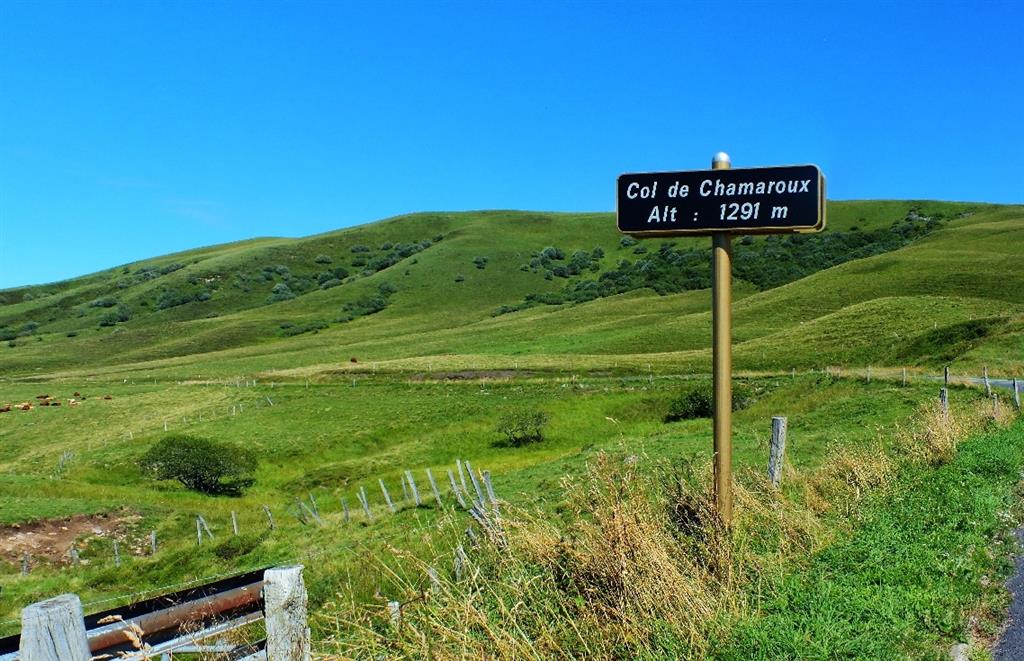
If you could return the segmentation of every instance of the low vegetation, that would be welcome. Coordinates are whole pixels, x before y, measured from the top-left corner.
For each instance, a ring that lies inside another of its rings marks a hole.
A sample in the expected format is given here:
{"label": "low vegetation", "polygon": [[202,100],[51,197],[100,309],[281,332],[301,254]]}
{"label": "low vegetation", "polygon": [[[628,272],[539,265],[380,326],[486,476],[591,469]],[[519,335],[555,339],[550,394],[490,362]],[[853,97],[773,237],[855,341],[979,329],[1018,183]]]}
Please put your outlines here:
{"label": "low vegetation", "polygon": [[253,473],[256,467],[256,460],[253,455],[236,446],[185,434],[172,434],[161,439],[140,458],[139,463],[142,470],[158,480],[176,480],[189,489],[210,495],[239,495],[254,483]]}

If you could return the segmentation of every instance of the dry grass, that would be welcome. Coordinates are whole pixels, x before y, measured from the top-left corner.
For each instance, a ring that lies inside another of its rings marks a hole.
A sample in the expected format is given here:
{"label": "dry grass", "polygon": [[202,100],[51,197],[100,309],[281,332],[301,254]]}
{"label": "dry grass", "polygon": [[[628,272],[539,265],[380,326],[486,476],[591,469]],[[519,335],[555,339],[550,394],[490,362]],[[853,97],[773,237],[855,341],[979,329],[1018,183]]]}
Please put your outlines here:
{"label": "dry grass", "polygon": [[[1017,415],[1007,407],[996,417],[988,405],[957,409],[945,415],[936,405],[923,408],[910,425],[864,449],[836,448],[821,468],[803,475],[787,467],[785,491],[778,490],[760,472],[740,471],[735,484],[736,522],[731,532],[722,527],[704,485],[710,484],[710,465],[654,466],[644,457],[600,454],[580,479],[564,481],[568,524],[559,526],[543,515],[505,509],[500,513],[504,534],[465,552],[467,562],[459,577],[443,573],[431,588],[427,563],[412,557],[404,558],[402,575],[380,563],[390,579],[389,591],[402,601],[400,621],[394,622],[383,598],[379,604],[336,603],[323,615],[335,631],[322,646],[328,658],[416,658],[449,659],[633,658],[700,657],[731,620],[751,613],[759,581],[811,556],[854,519],[863,500],[888,485],[904,462],[939,465],[953,458],[958,442],[987,425],[1006,424]],[[436,566],[451,565],[449,550],[465,538],[451,517],[433,539]]]}

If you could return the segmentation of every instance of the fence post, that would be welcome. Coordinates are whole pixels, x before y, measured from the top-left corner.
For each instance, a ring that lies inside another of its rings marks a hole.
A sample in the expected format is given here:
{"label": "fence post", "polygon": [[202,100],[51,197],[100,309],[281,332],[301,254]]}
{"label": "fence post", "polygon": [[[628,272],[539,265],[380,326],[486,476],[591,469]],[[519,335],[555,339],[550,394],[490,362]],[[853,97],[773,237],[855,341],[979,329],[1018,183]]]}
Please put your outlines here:
{"label": "fence post", "polygon": [[461,507],[467,509],[466,503],[458,487],[451,469],[447,469],[447,473],[452,491]]}
{"label": "fence post", "polygon": [[992,393],[990,381],[987,366],[984,366],[984,385],[987,397],[991,397]]}
{"label": "fence post", "polygon": [[415,506],[419,507],[421,505],[421,501],[420,496],[411,471],[407,470],[405,472],[405,478],[412,493],[413,499]]}
{"label": "fence post", "polygon": [[907,384],[907,372],[906,367],[902,368],[902,385],[905,387]]}
{"label": "fence post", "polygon": [[115,567],[121,567],[121,559],[119,549],[119,544],[116,538],[113,542],[113,548]]}
{"label": "fence post", "polygon": [[469,474],[472,483],[477,495],[477,502],[483,503],[486,502],[482,489],[477,478],[468,459],[465,463],[466,469]]}
{"label": "fence post", "polygon": [[265,571],[263,592],[265,607],[265,619],[267,638],[266,648],[267,658],[276,661],[307,661],[311,658],[310,649],[310,633],[307,623],[307,595],[302,576],[303,567],[299,565],[272,568]]}
{"label": "fence post", "polygon": [[948,394],[948,389],[943,387],[940,391],[940,402],[943,414],[948,416],[949,411]]}
{"label": "fence post", "polygon": [[1013,392],[1015,405],[1018,411],[1022,410],[1021,409],[1020,392],[1018,388],[1018,383],[1016,378],[1013,378],[1012,381]]}
{"label": "fence post", "polygon": [[788,423],[787,418],[779,416],[772,417],[772,431],[768,469],[768,476],[775,487],[780,486]]}
{"label": "fence post", "polygon": [[392,501],[384,483],[382,479],[379,479],[379,484],[381,488],[386,502],[390,510],[393,514],[397,511]]}
{"label": "fence post", "polygon": [[871,367],[867,365],[866,372],[866,382],[869,383],[871,382]]}
{"label": "fence post", "polygon": [[239,530],[238,526],[237,515],[235,511],[231,511],[231,516],[233,535],[238,537],[239,533]]}
{"label": "fence post", "polygon": [[949,384],[949,367],[948,365],[944,367],[944,375],[943,373],[944,381],[944,387],[948,388]]}
{"label": "fence post", "polygon": [[269,528],[274,531],[275,526],[272,514],[270,508],[265,504],[262,506],[268,518],[269,524]]}
{"label": "fence post", "polygon": [[429,467],[428,469],[427,467],[426,472],[433,494],[438,505],[442,505],[441,496],[434,477]]}
{"label": "fence post", "polygon": [[368,503],[368,499],[365,490],[365,488],[361,486],[358,493],[359,499],[363,507],[367,520],[373,521],[373,517]]}
{"label": "fence post", "polygon": [[21,661],[89,661],[91,657],[86,633],[82,606],[79,597],[73,594],[66,594],[27,606],[22,613],[22,629],[19,649]]}
{"label": "fence post", "polygon": [[998,417],[999,413],[999,402],[998,395],[994,394],[991,397],[992,401],[993,411],[993,416]]}
{"label": "fence post", "polygon": [[340,501],[343,510],[344,516],[344,520],[346,523],[350,521],[350,515],[349,508],[347,502],[345,498],[341,498]]}

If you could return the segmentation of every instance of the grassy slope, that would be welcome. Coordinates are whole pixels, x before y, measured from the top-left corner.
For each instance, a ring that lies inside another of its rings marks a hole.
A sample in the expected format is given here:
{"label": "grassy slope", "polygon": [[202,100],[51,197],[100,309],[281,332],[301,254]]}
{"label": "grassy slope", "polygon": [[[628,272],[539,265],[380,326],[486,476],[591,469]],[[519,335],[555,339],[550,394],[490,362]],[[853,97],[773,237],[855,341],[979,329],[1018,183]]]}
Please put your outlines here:
{"label": "grassy slope", "polygon": [[[736,623],[715,656],[730,659],[841,658],[936,657],[953,642],[967,640],[969,636],[993,637],[992,616],[1005,608],[1004,596],[987,587],[1008,575],[1014,545],[1008,531],[1008,512],[1019,506],[1018,484],[1024,461],[1024,423],[965,442],[954,460],[940,468],[920,467],[906,470],[892,489],[876,495],[855,531],[813,558],[807,567],[764,587],[762,604],[756,617]],[[977,626],[988,630],[973,630],[964,614],[980,608]],[[999,551],[988,551],[995,539]]]}
{"label": "grassy slope", "polygon": [[[19,339],[16,347],[0,350],[0,366],[6,374],[43,373],[137,363],[140,369],[175,366],[174,376],[202,374],[194,365],[214,362],[222,375],[345,361],[348,354],[373,361],[428,355],[636,355],[673,352],[652,362],[693,369],[706,365],[709,322],[707,291],[664,296],[634,292],[577,306],[543,307],[491,318],[494,308],[565,284],[517,268],[545,244],[566,250],[604,248],[603,270],[634,254],[620,248],[608,215],[482,212],[463,214],[422,214],[299,240],[262,240],[153,260],[156,264],[195,262],[162,278],[119,290],[114,281],[100,287],[98,275],[60,286],[62,292],[0,308],[0,322],[15,326],[26,318],[42,324],[35,337]],[[749,369],[846,363],[918,364],[931,367],[953,361],[973,369],[983,361],[1006,373],[1021,369],[1023,277],[1014,260],[1024,242],[1024,211],[1019,207],[980,207],[972,216],[952,221],[923,240],[895,252],[844,264],[764,293],[738,282],[735,321],[737,366]],[[262,266],[283,264],[296,274],[314,274],[314,256],[325,253],[353,272],[351,246],[429,239],[442,233],[444,240],[384,271],[326,291],[315,291],[290,301],[266,305],[271,282],[250,283],[248,292],[231,285],[235,273],[257,274]],[[955,215],[964,205],[898,202],[845,202],[830,205],[832,227],[885,227],[917,204],[922,211]],[[344,303],[374,291],[384,281],[399,287],[388,309],[376,315],[305,336],[281,339],[281,323],[332,322]],[[154,300],[157,288],[186,287],[189,277],[220,283],[210,301],[147,313],[141,302]],[[104,309],[88,308],[87,302],[102,295],[116,295],[136,309],[136,318],[113,329],[95,327]],[[952,356],[933,348],[965,330],[958,325],[983,318],[982,338],[971,328]],[[484,271],[471,264],[477,254],[490,258]]]}

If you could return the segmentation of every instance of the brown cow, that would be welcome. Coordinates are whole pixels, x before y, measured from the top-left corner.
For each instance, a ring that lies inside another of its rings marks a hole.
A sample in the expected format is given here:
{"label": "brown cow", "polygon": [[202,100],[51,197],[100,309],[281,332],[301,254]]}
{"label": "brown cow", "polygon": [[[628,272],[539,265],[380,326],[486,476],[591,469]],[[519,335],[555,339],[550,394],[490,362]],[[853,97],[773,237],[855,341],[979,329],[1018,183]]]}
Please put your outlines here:
{"label": "brown cow", "polygon": [[48,404],[51,406],[57,407],[62,405],[60,401],[53,401]]}
{"label": "brown cow", "polygon": [[47,394],[42,394],[44,395],[38,395],[34,398],[42,400],[45,399],[49,399],[52,397],[51,396]]}
{"label": "brown cow", "polygon": [[11,410],[11,406],[12,405],[8,404],[0,408],[0,413],[4,413],[12,411]]}
{"label": "brown cow", "polygon": [[73,393],[73,397],[78,398],[82,397],[81,396],[81,394],[77,391]]}
{"label": "brown cow", "polygon": [[23,411],[27,411],[32,410],[33,406],[30,402],[24,402],[17,405],[15,407]]}
{"label": "brown cow", "polygon": [[113,399],[112,396],[108,395],[106,395],[102,398],[105,400],[111,400]]}

